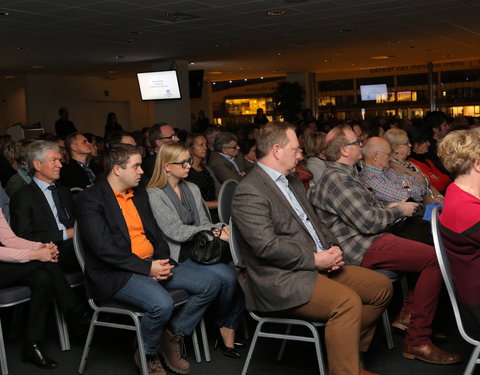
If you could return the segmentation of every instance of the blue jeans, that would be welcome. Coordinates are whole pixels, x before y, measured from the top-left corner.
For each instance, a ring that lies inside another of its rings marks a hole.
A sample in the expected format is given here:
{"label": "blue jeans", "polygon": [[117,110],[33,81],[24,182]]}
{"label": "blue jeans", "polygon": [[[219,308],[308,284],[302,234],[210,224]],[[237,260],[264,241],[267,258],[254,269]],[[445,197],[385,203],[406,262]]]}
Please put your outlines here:
{"label": "blue jeans", "polygon": [[190,267],[195,268],[196,272],[200,271],[209,273],[221,282],[221,288],[215,301],[213,306],[215,315],[216,325],[219,327],[224,327],[236,329],[241,322],[245,308],[244,295],[237,281],[235,268],[232,260],[227,264],[221,263],[210,265],[202,265],[189,259],[181,264]]}
{"label": "blue jeans", "polygon": [[[220,288],[220,282],[208,272],[196,271],[182,264],[172,270],[173,275],[169,280],[158,282],[146,275],[134,274],[124,286],[114,295],[112,299],[143,309],[145,313],[141,321],[141,329],[146,355],[152,355],[158,354],[163,329],[168,322],[173,332],[179,332],[185,335],[190,335],[202,317],[209,304],[216,296]],[[173,315],[173,301],[166,289],[185,289],[190,295],[188,301]]]}

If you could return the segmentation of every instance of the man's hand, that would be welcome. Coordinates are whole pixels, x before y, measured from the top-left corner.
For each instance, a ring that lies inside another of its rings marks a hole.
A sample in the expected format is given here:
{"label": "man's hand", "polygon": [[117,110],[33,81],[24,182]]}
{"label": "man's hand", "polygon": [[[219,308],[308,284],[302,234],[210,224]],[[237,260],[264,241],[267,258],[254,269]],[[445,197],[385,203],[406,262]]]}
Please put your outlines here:
{"label": "man's hand", "polygon": [[70,229],[66,229],[67,238],[69,239],[73,238],[74,234],[74,229],[72,228],[68,228]]}
{"label": "man's hand", "polygon": [[150,276],[154,279],[158,281],[165,280],[172,276],[174,274],[170,271],[175,267],[173,265],[169,264],[169,259],[164,259],[160,260],[155,260],[151,262]]}
{"label": "man's hand", "polygon": [[325,271],[329,272],[340,269],[344,264],[342,254],[342,250],[337,246],[332,246],[331,248],[324,250],[314,254],[315,268],[320,271]]}
{"label": "man's hand", "polygon": [[411,217],[416,211],[418,208],[419,204],[415,202],[407,202],[406,200],[402,200],[402,201],[389,204],[388,207],[390,208],[398,206],[399,207],[401,211],[403,216]]}

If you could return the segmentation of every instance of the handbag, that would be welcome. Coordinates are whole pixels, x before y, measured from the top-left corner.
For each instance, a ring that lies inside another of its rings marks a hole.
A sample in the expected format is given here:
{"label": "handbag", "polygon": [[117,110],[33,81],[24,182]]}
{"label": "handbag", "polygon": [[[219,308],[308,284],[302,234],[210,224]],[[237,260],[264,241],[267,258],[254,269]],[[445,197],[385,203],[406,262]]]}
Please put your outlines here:
{"label": "handbag", "polygon": [[196,262],[201,264],[208,265],[219,263],[223,260],[222,256],[224,252],[224,242],[218,237],[213,235],[211,231],[205,230],[196,234],[193,238],[193,245],[191,249],[191,259]]}

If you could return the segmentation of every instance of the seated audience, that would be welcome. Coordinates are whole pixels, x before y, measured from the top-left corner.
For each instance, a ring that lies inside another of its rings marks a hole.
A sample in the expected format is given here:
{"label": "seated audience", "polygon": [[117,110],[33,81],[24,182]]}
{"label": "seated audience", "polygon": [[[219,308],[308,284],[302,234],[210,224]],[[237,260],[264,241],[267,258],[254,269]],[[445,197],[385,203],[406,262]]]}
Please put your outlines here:
{"label": "seated audience", "polygon": [[480,131],[470,130],[460,130],[448,134],[438,143],[438,154],[443,164],[451,174],[455,176],[455,180],[447,189],[444,206],[440,218],[440,229],[451,265],[451,269],[463,322],[468,333],[477,340],[480,340],[480,280],[477,276],[480,272],[480,137]]}
{"label": "seated audience", "polygon": [[229,179],[233,179],[239,181],[245,176],[245,162],[242,155],[239,152],[240,149],[237,142],[237,138],[234,134],[227,132],[220,132],[215,139],[215,151],[212,153],[208,162],[208,166],[212,169],[216,177],[220,184]]}
{"label": "seated audience", "polygon": [[14,148],[13,157],[17,166],[18,166],[17,171],[8,181],[5,190],[6,194],[10,197],[22,187],[31,183],[32,179],[29,173],[28,169],[26,165],[26,148],[33,140],[24,140],[16,143]]}
{"label": "seated audience", "polygon": [[305,146],[306,167],[313,175],[313,182],[316,183],[320,180],[326,168],[325,157],[324,153],[325,143],[325,133],[319,132],[314,132],[309,135],[305,140],[304,146]]}
{"label": "seated audience", "polygon": [[115,145],[120,143],[125,144],[129,144],[134,146],[138,146],[137,145],[135,138],[131,135],[131,133],[124,131],[118,131],[116,132],[110,133],[108,137],[106,139],[107,147],[111,147]]}
{"label": "seated audience", "polygon": [[368,139],[362,149],[364,165],[360,173],[360,177],[363,183],[368,187],[370,187],[375,194],[381,201],[388,202],[396,202],[404,200],[411,199],[419,203],[423,203],[423,198],[426,193],[426,186],[416,180],[413,176],[405,174],[400,174],[389,167],[392,154],[392,149],[388,141],[382,138],[377,137],[373,137]]}
{"label": "seated audience", "polygon": [[[170,249],[171,257],[183,265],[209,273],[220,281],[221,288],[214,307],[216,315],[216,324],[219,328],[223,344],[223,354],[237,359],[240,355],[234,348],[235,331],[242,319],[244,310],[243,298],[237,282],[235,269],[228,251],[228,242],[229,227],[221,223],[212,224],[206,214],[199,188],[195,184],[185,181],[192,163],[191,155],[187,147],[179,143],[171,143],[160,148],[152,178],[149,183],[147,189],[152,210],[158,225],[164,234]],[[225,242],[225,250],[227,256],[220,263],[209,265],[199,264],[190,258],[193,245],[193,236],[202,231],[210,231]]]}
{"label": "seated audience", "polygon": [[386,269],[394,271],[419,273],[418,280],[406,299],[400,314],[396,320],[395,325],[406,330],[406,336],[403,349],[403,357],[410,359],[417,359],[430,363],[445,365],[460,362],[462,357],[447,352],[432,343],[430,337],[432,333],[431,324],[434,317],[442,284],[442,279],[433,247],[419,242],[399,237],[389,233],[390,227],[400,218],[413,216],[419,205],[413,202],[397,202],[388,204],[380,201],[361,181],[356,171],[355,165],[361,158],[361,143],[349,125],[340,125],[331,130],[327,135],[326,157],[329,162],[325,173],[312,195],[312,202],[319,217],[336,238],[337,242],[343,249],[345,262],[373,269]]}
{"label": "seated audience", "polygon": [[69,190],[63,186],[56,183],[60,176],[60,170],[63,166],[60,162],[61,155],[58,146],[51,142],[43,140],[37,140],[28,145],[26,150],[27,166],[30,174],[33,178],[31,183],[24,186],[12,196],[10,204],[10,222],[13,230],[18,236],[32,241],[47,242],[54,242],[60,249],[60,264],[64,270],[78,270],[79,266],[73,248],[73,226],[75,218],[73,210],[73,198]]}
{"label": "seated audience", "polygon": [[260,129],[257,139],[258,164],[237,186],[232,205],[232,223],[238,234],[239,247],[245,263],[238,279],[245,293],[248,309],[261,312],[273,312],[277,315],[326,322],[325,333],[330,375],[354,375],[371,373],[359,367],[359,352],[366,352],[372,339],[377,321],[390,300],[391,284],[384,276],[364,268],[353,266],[343,266],[342,250],[336,245],[337,241],[318,218],[307,199],[302,184],[292,173],[301,156],[299,145],[294,129],[291,125],[282,123],[269,123]]}
{"label": "seated audience", "polygon": [[428,150],[430,145],[429,141],[430,133],[426,128],[417,126],[411,129],[411,138],[413,147],[413,151],[408,160],[415,164],[425,175],[427,175],[431,183],[439,192],[443,193],[451,181],[448,175],[441,172],[429,158]]}
{"label": "seated audience", "polygon": [[443,112],[439,111],[432,111],[427,113],[423,120],[423,124],[429,131],[430,136],[429,140],[428,159],[432,161],[432,162],[438,170],[444,174],[450,176],[448,171],[447,171],[437,155],[437,143],[450,131],[451,125],[451,118]]}
{"label": "seated audience", "polygon": [[193,132],[187,139],[185,145],[189,150],[192,157],[192,164],[188,174],[185,180],[196,184],[200,190],[202,197],[210,211],[210,214],[214,222],[218,222],[218,209],[217,193],[220,187],[220,185],[216,179],[212,170],[205,164],[207,152],[206,138],[202,135]]}
{"label": "seated audience", "polygon": [[89,158],[92,154],[92,145],[84,135],[80,133],[71,133],[65,140],[66,149],[70,157],[69,162],[63,165],[60,174],[59,183],[68,188],[78,188],[85,189],[95,183],[96,177],[95,173],[91,167]]}
{"label": "seated audience", "polygon": [[16,142],[10,139],[6,139],[2,145],[0,151],[0,184],[5,187],[9,179],[15,174],[18,167],[14,158],[14,151]]}
{"label": "seated audience", "polygon": [[433,185],[427,175],[424,174],[417,165],[405,159],[411,154],[411,145],[406,131],[399,129],[391,129],[384,133],[384,138],[389,142],[392,149],[392,153],[390,161],[390,168],[402,175],[407,174],[415,178],[421,184],[425,185],[426,190],[426,194],[424,195],[423,204],[428,204],[436,202],[443,202],[443,197]]}
{"label": "seated audience", "polygon": [[[139,185],[142,173],[140,149],[131,145],[119,144],[106,151],[104,162],[106,178],[101,177],[94,186],[80,193],[77,200],[78,219],[78,228],[85,244],[86,280],[89,297],[100,300],[111,299],[145,310],[145,314],[141,320],[141,327],[149,374],[162,375],[166,374],[158,358],[159,348],[167,366],[173,371],[182,374],[190,373],[190,363],[184,358],[183,335],[190,335],[201,319],[210,302],[216,297],[219,287],[218,281],[202,270],[194,269],[182,264],[178,264],[170,258],[170,250],[153,216],[145,189]],[[167,289],[185,289],[190,295],[190,299],[179,309],[173,312],[173,301]],[[140,367],[138,348],[134,355],[135,363]]]}
{"label": "seated audience", "polygon": [[161,122],[153,125],[148,131],[148,143],[152,149],[152,153],[148,152],[142,161],[142,168],[144,172],[142,176],[142,183],[145,187],[150,179],[152,175],[154,168],[156,158],[158,151],[163,144],[171,142],[176,142],[179,140],[172,126],[171,126],[165,122]]}
{"label": "seated audience", "polygon": [[303,153],[302,153],[301,157],[296,166],[295,167],[294,171],[297,176],[302,183],[307,192],[310,188],[312,184],[312,186],[314,185],[312,172],[307,169],[304,164],[304,160]]}
{"label": "seated audience", "polygon": [[255,165],[256,163],[256,140],[254,139],[246,139],[239,142],[240,149],[241,155],[242,153],[244,158],[245,164],[245,170],[247,174]]}
{"label": "seated audience", "polygon": [[90,313],[88,308],[76,295],[69,285],[61,269],[57,264],[59,255],[58,247],[52,243],[33,242],[17,237],[10,228],[1,210],[0,211],[0,266],[1,276],[0,281],[0,288],[4,288],[21,285],[28,286],[31,290],[31,296],[28,315],[26,340],[23,347],[23,359],[43,369],[53,369],[57,367],[57,363],[46,354],[40,343],[43,339],[49,315],[49,311],[54,297],[61,311],[65,312],[70,321],[78,327],[82,329],[90,324]]}
{"label": "seated audience", "polygon": [[205,132],[204,135],[207,141],[207,155],[206,162],[208,163],[210,156],[213,152],[215,149],[215,141],[216,137],[220,132],[219,128],[218,127],[214,125],[210,125]]}

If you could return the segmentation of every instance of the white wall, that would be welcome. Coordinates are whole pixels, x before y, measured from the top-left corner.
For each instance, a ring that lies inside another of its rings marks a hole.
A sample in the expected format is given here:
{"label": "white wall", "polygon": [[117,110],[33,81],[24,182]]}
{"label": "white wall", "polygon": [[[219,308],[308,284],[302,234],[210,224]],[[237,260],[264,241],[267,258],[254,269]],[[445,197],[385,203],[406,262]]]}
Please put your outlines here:
{"label": "white wall", "polygon": [[0,79],[0,134],[5,134],[7,127],[11,126],[16,123],[25,123],[27,120],[26,112],[25,91],[24,86],[25,84],[24,77],[19,77],[12,79]]}
{"label": "white wall", "polygon": [[[27,122],[34,122],[40,121],[45,131],[54,133],[54,123],[59,118],[58,109],[63,106],[69,110],[70,120],[74,122],[78,130],[103,136],[107,113],[112,111],[117,113],[118,122],[128,131],[138,130],[145,126],[151,126],[154,122],[154,108],[152,102],[141,102],[136,76],[130,78],[108,79],[95,77],[75,76],[28,75],[25,82]],[[109,95],[105,96],[106,89]]]}

